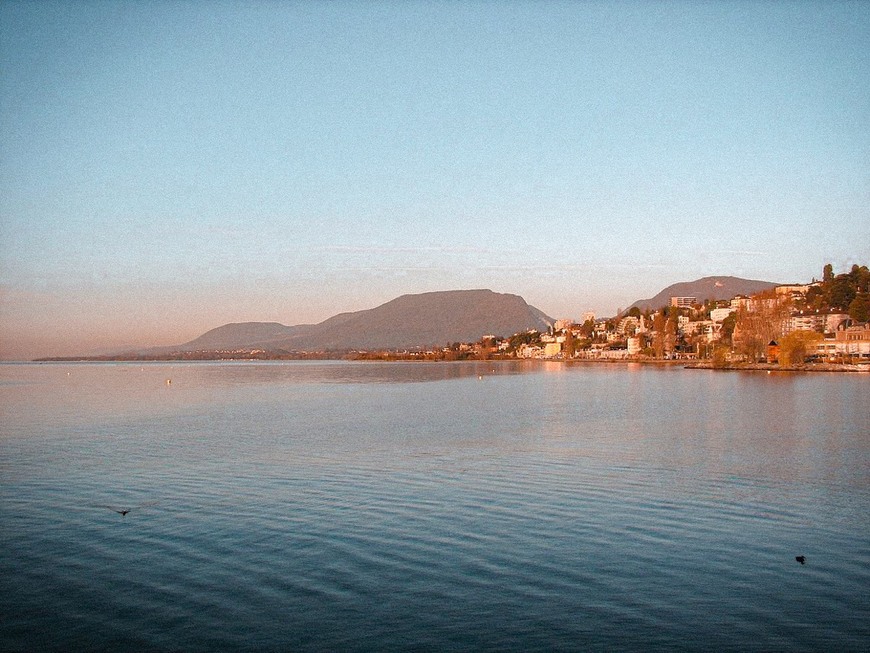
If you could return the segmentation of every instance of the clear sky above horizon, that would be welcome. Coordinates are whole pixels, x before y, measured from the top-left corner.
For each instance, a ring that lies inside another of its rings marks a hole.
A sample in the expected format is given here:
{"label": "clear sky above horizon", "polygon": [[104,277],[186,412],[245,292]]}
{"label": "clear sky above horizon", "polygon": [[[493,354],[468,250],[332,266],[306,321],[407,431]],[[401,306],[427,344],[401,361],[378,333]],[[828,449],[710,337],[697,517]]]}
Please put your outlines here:
{"label": "clear sky above horizon", "polygon": [[779,282],[809,282],[829,261],[837,271],[870,261],[870,3],[864,2],[17,2],[0,3],[0,358],[87,353],[103,347],[182,343],[220,324],[236,321],[318,322],[339,312],[371,308],[402,294],[464,287],[515,293],[553,317],[578,317],[589,309],[603,316],[676,282],[717,274]]}

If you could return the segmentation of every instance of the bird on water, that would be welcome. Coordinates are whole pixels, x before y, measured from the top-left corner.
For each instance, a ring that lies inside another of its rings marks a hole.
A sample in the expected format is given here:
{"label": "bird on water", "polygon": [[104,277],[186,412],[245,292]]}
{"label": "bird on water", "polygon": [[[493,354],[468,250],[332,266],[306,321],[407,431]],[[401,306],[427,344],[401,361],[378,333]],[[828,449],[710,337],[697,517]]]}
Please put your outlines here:
{"label": "bird on water", "polygon": [[125,516],[133,510],[137,510],[141,508],[152,506],[158,503],[155,501],[150,501],[133,507],[127,508],[123,508],[107,505],[99,506],[111,510],[121,515],[121,516]]}
{"label": "bird on water", "polygon": [[796,556],[795,559],[798,562],[802,565],[804,565],[806,561],[806,557],[802,555],[798,556]]}

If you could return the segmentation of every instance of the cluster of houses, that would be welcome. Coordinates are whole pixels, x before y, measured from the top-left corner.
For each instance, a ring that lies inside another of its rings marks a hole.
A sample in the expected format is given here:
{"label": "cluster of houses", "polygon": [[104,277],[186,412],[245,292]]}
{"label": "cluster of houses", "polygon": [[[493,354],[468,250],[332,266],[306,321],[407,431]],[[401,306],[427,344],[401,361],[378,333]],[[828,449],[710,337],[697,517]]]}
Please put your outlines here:
{"label": "cluster of houses", "polygon": [[[672,297],[668,308],[653,312],[631,314],[607,320],[597,319],[591,314],[584,315],[582,321],[557,320],[548,334],[531,332],[518,347],[516,337],[500,340],[487,335],[482,342],[492,345],[492,352],[522,358],[608,360],[628,360],[648,358],[683,359],[711,358],[714,350],[727,344],[729,360],[738,359],[741,339],[767,336],[764,345],[776,347],[778,339],[796,331],[818,333],[809,341],[806,359],[819,361],[870,360],[870,323],[855,323],[848,314],[836,312],[809,312],[795,309],[812,284],[801,286],[778,286],[773,293],[760,297],[738,296],[726,301],[700,303],[693,297]],[[762,336],[757,333],[749,334],[747,324],[763,322]]]}

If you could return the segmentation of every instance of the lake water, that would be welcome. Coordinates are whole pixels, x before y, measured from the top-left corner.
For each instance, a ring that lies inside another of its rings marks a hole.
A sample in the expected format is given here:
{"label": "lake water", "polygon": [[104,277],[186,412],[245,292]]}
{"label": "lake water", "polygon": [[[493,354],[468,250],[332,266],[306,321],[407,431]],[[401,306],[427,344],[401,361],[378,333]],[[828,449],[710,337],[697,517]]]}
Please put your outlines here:
{"label": "lake water", "polygon": [[7,651],[367,651],[520,650],[869,651],[870,634],[870,375],[738,373],[632,366],[513,363],[291,363],[91,364],[0,365],[0,649]]}

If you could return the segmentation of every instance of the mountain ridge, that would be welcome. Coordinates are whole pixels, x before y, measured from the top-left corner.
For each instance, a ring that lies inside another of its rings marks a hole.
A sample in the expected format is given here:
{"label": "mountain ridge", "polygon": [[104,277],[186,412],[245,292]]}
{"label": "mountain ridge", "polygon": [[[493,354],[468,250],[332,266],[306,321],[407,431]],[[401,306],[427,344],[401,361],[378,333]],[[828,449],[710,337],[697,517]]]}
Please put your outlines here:
{"label": "mountain ridge", "polygon": [[276,322],[250,322],[230,323],[217,327],[186,343],[176,346],[147,349],[147,354],[215,350],[260,349],[268,351],[302,352],[383,349],[405,349],[444,346],[451,342],[475,341],[487,334],[506,336],[531,328],[546,330],[554,320],[538,309],[531,306],[519,295],[497,293],[487,289],[438,291],[402,295],[374,308],[337,314],[317,324],[286,326]]}

